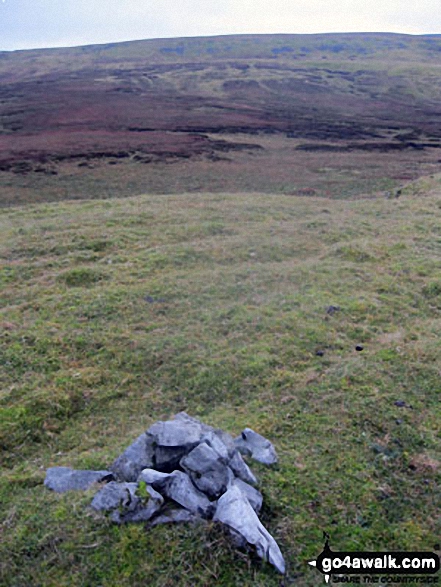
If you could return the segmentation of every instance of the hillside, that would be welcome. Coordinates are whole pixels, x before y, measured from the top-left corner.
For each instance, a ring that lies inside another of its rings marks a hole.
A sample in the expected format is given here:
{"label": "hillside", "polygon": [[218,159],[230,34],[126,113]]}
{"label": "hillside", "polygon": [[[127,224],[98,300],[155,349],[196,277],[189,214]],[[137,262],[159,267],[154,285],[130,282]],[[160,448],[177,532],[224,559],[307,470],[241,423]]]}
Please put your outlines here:
{"label": "hillside", "polygon": [[332,34],[324,35],[273,35],[153,40],[73,48],[0,53],[0,201],[2,205],[51,200],[111,197],[143,193],[217,192],[259,192],[327,196],[343,198],[384,191],[440,169],[441,151],[441,86],[441,37],[376,34]]}
{"label": "hillside", "polygon": [[439,344],[441,279],[439,261],[441,175],[408,185],[399,199],[332,201],[321,198],[258,194],[183,194],[175,196],[144,196],[107,201],[55,203],[3,209],[0,231],[3,307],[1,316],[2,390],[0,398],[0,506],[3,541],[0,547],[0,584],[7,586],[63,586],[136,585],[205,587],[209,585],[277,587],[281,579],[272,568],[233,548],[218,527],[158,527],[146,533],[142,524],[117,527],[88,510],[92,493],[52,494],[42,485],[47,466],[105,469],[120,452],[155,421],[183,410],[234,434],[248,425],[273,440],[280,458],[276,467],[255,467],[264,496],[263,521],[279,542],[289,569],[283,585],[312,586],[323,580],[305,563],[321,553],[323,529],[330,533],[334,550],[440,551],[440,460]]}
{"label": "hillside", "polygon": [[[335,551],[429,551],[441,554],[440,316],[441,172],[441,37],[379,34],[275,35],[155,40],[76,48],[0,53],[0,489],[0,585],[7,587],[137,587],[144,584],[154,587],[314,587],[324,579],[306,563],[321,553],[325,530]],[[90,510],[92,491],[55,494],[43,486],[46,468],[54,466],[102,470],[151,424],[183,410],[234,435],[249,426],[273,441],[280,459],[275,467],[253,466],[265,500],[261,519],[281,547],[288,569],[283,578],[251,553],[236,548],[217,524],[159,526],[147,532],[143,524],[115,525]]]}

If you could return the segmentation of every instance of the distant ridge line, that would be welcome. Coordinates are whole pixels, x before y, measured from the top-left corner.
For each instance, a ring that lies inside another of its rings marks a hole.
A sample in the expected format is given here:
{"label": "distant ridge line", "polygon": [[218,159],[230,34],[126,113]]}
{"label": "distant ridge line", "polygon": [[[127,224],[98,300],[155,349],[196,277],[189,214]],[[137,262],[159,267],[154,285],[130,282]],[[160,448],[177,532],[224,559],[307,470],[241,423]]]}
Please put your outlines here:
{"label": "distant ridge line", "polygon": [[82,50],[87,49],[91,50],[100,48],[105,50],[129,45],[143,43],[154,44],[162,42],[196,42],[215,40],[228,40],[235,41],[255,39],[293,39],[291,40],[330,38],[346,40],[367,38],[365,39],[386,38],[401,39],[411,41],[415,41],[429,39],[441,39],[441,34],[437,33],[421,34],[398,33],[392,32],[327,32],[325,33],[260,33],[205,35],[198,36],[168,37],[160,37],[101,43],[89,43],[82,45],[77,45],[54,47],[45,47],[21,49],[0,49],[0,54],[7,54],[36,52],[76,50]]}

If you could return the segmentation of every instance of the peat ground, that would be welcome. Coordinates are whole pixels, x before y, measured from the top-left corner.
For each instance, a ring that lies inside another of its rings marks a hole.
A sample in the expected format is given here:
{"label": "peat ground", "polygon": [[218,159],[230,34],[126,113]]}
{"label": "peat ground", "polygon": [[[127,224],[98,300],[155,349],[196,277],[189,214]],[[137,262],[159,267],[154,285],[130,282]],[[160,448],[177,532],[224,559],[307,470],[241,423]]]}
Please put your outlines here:
{"label": "peat ground", "polygon": [[272,35],[158,40],[74,48],[0,53],[0,205],[42,201],[118,197],[143,193],[226,192],[308,193],[342,198],[384,190],[441,169],[440,40],[437,36],[361,35]]}

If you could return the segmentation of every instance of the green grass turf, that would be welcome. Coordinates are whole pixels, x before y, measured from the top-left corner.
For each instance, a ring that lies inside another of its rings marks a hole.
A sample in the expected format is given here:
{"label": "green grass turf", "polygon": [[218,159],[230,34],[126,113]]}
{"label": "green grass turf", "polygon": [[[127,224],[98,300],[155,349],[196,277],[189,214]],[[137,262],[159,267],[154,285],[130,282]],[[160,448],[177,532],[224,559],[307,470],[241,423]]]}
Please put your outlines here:
{"label": "green grass turf", "polygon": [[[440,550],[440,382],[441,272],[438,264],[441,245],[440,176],[408,185],[399,199],[333,200],[278,195],[240,194],[194,194],[35,205],[1,210],[1,347],[0,438],[2,465],[0,472],[0,584],[7,586],[208,586],[277,586],[281,579],[273,569],[247,553],[236,551],[217,525],[161,527],[146,532],[142,525],[114,526],[88,509],[93,491],[55,495],[42,486],[46,467],[64,465],[80,468],[104,468],[150,424],[182,410],[235,434],[247,425],[269,438],[276,446],[280,461],[272,468],[254,464],[264,497],[263,522],[276,538],[288,563],[285,585],[313,586],[323,580],[306,563],[322,550],[322,531],[329,532],[334,550]],[[329,304],[341,307],[333,315],[326,313]],[[397,399],[412,407],[396,407]]]}

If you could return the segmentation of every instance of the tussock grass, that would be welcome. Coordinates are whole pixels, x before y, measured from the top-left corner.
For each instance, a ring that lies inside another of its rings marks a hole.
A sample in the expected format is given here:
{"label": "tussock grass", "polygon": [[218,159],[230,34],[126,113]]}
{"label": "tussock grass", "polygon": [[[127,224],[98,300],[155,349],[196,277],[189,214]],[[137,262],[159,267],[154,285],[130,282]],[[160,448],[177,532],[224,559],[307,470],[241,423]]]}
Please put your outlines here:
{"label": "tussock grass", "polygon": [[[87,509],[92,493],[53,495],[42,486],[46,467],[57,465],[104,468],[152,422],[182,410],[236,434],[246,425],[269,437],[277,447],[280,462],[272,469],[256,466],[264,495],[263,521],[279,542],[289,566],[285,584],[316,585],[319,578],[305,563],[321,551],[323,529],[330,533],[335,550],[439,550],[440,518],[439,350],[441,273],[439,268],[440,234],[439,178],[407,186],[400,199],[345,201],[250,194],[147,196],[118,200],[37,205],[1,211],[2,280],[0,434],[1,451],[0,496],[2,526],[1,583],[9,586],[62,585],[280,585],[280,579],[270,567],[232,548],[220,528],[162,527],[146,533],[142,526],[114,527]],[[330,304],[341,308],[328,314]],[[409,407],[394,405],[400,399]]]}

